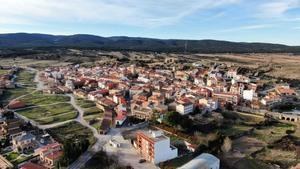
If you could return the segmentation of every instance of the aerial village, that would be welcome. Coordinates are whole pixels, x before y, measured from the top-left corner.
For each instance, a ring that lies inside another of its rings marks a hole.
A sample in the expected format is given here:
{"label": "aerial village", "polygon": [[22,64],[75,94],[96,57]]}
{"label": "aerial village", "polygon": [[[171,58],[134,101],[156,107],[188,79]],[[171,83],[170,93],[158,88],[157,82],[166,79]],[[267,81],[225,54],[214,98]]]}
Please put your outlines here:
{"label": "aerial village", "polygon": [[[277,121],[294,124],[300,122],[300,115],[298,110],[280,111],[281,106],[287,103],[298,103],[299,95],[296,89],[285,82],[277,82],[270,85],[265,83],[263,79],[250,73],[245,73],[242,68],[223,64],[214,64],[209,67],[198,64],[188,68],[180,67],[173,67],[169,69],[154,68],[135,65],[115,64],[87,67],[78,64],[58,67],[50,67],[37,71],[35,77],[38,89],[29,92],[36,92],[40,95],[55,95],[63,97],[70,96],[72,101],[77,102],[78,109],[88,109],[88,106],[81,108],[78,102],[94,105],[87,114],[76,114],[69,119],[60,121],[61,125],[73,120],[78,120],[89,128],[93,128],[94,134],[98,140],[103,139],[100,147],[111,154],[120,155],[120,158],[126,158],[126,154],[120,153],[127,142],[135,157],[126,160],[127,167],[138,168],[142,167],[149,168],[164,167],[172,160],[188,155],[189,159],[180,164],[179,169],[188,169],[199,165],[207,168],[220,169],[220,159],[225,160],[234,147],[230,145],[226,146],[228,142],[232,144],[233,140],[255,131],[251,128],[236,134],[233,130],[226,130],[226,125],[235,126],[236,122],[229,123],[227,118],[231,118],[230,112],[238,112],[245,116],[260,116],[268,122]],[[22,169],[45,168],[51,169],[58,168],[58,164],[64,153],[64,143],[55,136],[55,132],[51,131],[51,123],[43,123],[42,118],[37,120],[24,112],[24,108],[29,106],[24,96],[14,98],[6,104],[1,105],[0,131],[1,147],[0,168],[12,168],[17,166]],[[5,95],[5,91],[14,90],[26,86],[15,82],[15,73],[29,68],[9,67],[1,67],[8,72],[0,76],[0,95]],[[219,147],[226,155],[220,156],[210,145],[200,146],[205,141],[209,143],[218,139],[222,140]],[[210,141],[211,131],[222,128],[225,134],[221,137],[215,135]],[[164,64],[171,64],[174,60],[166,60]],[[114,136],[116,132],[121,133],[121,138]],[[17,156],[12,163],[13,156]]]}

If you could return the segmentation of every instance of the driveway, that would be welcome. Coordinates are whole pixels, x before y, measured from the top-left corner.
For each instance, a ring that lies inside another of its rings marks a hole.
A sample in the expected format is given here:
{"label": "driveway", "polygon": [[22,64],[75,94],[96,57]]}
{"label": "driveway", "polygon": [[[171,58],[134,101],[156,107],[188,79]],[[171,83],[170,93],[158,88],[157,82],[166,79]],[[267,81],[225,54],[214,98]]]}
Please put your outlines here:
{"label": "driveway", "polygon": [[138,153],[136,149],[134,148],[130,142],[130,140],[125,140],[121,134],[120,133],[116,133],[112,138],[118,142],[122,144],[121,145],[119,148],[116,148],[112,147],[108,142],[104,147],[104,149],[108,154],[117,156],[120,163],[126,166],[130,166],[134,168],[135,169],[156,169],[159,168],[152,163],[148,162],[143,163],[139,163],[139,160],[143,158],[138,154]]}

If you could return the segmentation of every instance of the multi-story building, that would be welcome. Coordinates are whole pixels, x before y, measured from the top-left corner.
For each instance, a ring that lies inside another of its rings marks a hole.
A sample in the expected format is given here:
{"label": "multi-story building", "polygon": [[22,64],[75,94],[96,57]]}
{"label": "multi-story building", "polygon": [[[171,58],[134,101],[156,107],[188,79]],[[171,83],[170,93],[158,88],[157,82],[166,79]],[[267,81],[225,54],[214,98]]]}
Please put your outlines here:
{"label": "multi-story building", "polygon": [[36,141],[36,137],[30,133],[26,132],[24,132],[19,136],[13,137],[12,139],[13,147],[14,151],[20,152],[31,151],[29,150],[34,150],[37,145]]}
{"label": "multi-story building", "polygon": [[133,116],[139,119],[143,119],[148,120],[152,118],[153,116],[153,112],[151,108],[141,106],[141,105],[136,104],[132,104],[131,109],[132,116]]}
{"label": "multi-story building", "polygon": [[268,95],[261,99],[261,103],[265,106],[272,106],[276,105],[276,104],[281,102],[282,100],[283,99],[279,96],[281,95],[279,95],[274,92],[270,92],[269,94],[268,92]]}
{"label": "multi-story building", "polygon": [[218,92],[214,92],[212,95],[213,98],[218,100],[219,102],[232,103],[233,105],[237,105],[239,103],[240,99],[239,95],[235,94],[227,93]]}
{"label": "multi-story building", "polygon": [[184,102],[178,102],[176,106],[176,111],[181,114],[184,115],[188,114],[193,112],[194,108],[193,103],[192,103],[188,101]]}
{"label": "multi-story building", "polygon": [[178,152],[177,148],[171,145],[170,142],[170,138],[164,135],[162,131],[151,131],[147,132],[138,132],[137,135],[136,147],[145,160],[149,161],[155,164],[175,158],[178,156]]}
{"label": "multi-story building", "polygon": [[39,156],[41,164],[46,167],[50,169],[54,168],[56,164],[62,155],[63,153],[62,148],[62,144],[58,143],[53,143],[48,145],[47,145],[41,148],[36,151]]}
{"label": "multi-story building", "polygon": [[7,138],[5,137],[10,136],[10,138],[17,136],[22,134],[22,131],[20,127],[22,123],[21,122],[19,119],[15,118],[13,119],[0,120],[0,139],[3,138]]}

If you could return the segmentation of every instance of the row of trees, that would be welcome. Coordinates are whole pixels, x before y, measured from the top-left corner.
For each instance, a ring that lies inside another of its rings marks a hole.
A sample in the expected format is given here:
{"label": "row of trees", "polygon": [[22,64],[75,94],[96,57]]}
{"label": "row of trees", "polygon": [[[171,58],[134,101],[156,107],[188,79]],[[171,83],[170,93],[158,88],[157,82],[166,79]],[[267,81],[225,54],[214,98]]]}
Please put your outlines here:
{"label": "row of trees", "polygon": [[187,134],[192,134],[195,132],[200,131],[198,132],[208,133],[218,128],[220,124],[217,122],[210,123],[206,124],[201,124],[191,119],[187,116],[184,116],[180,114],[177,112],[168,112],[165,116],[163,122],[163,123],[167,125],[175,128],[178,130],[183,132]]}
{"label": "row of trees", "polygon": [[[122,166],[119,163],[118,157],[113,155],[114,156],[110,156],[104,151],[99,151],[101,152],[97,152],[86,164],[84,168],[87,169],[121,169],[126,168]],[[129,166],[128,168],[130,168]]]}
{"label": "row of trees", "polygon": [[77,139],[76,141],[69,139],[68,139],[62,144],[64,145],[63,148],[64,153],[62,158],[60,162],[61,165],[63,166],[67,166],[76,160],[81,154],[87,150],[90,145],[89,140],[84,138],[80,138],[82,139]]}
{"label": "row of trees", "polygon": [[170,126],[175,127],[180,130],[188,133],[192,131],[193,122],[192,120],[187,117],[189,116],[183,116],[181,115],[177,112],[168,112],[164,118],[164,123],[165,123]]}

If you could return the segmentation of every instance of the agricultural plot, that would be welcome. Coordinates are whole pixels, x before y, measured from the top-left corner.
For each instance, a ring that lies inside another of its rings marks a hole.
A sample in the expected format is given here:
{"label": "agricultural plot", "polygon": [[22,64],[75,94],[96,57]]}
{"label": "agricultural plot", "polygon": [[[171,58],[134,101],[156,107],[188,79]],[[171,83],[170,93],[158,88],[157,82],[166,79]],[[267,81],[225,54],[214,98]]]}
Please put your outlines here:
{"label": "agricultural plot", "polygon": [[0,96],[0,99],[3,104],[7,104],[12,100],[21,96],[32,93],[34,90],[35,89],[27,88],[18,88],[14,89],[9,89],[5,90],[3,95]]}
{"label": "agricultural plot", "polygon": [[92,101],[79,98],[76,98],[76,101],[77,105],[78,105],[82,108],[84,109],[94,107],[97,105]]}
{"label": "agricultural plot", "polygon": [[59,142],[63,143],[64,142],[68,139],[74,140],[79,139],[88,138],[90,145],[92,145],[94,144],[96,140],[93,135],[92,131],[91,131],[87,128],[81,125],[80,123],[76,122],[71,122],[54,128],[48,129],[48,131],[54,138],[56,140]]}
{"label": "agricultural plot", "polygon": [[15,81],[18,85],[19,84],[24,87],[35,87],[36,85],[36,83],[34,81],[35,74],[36,73],[25,70],[21,70],[21,71],[17,73],[17,77]]}
{"label": "agricultural plot", "polygon": [[41,92],[36,92],[22,98],[21,100],[25,102],[27,106],[28,105],[44,105],[57,103],[68,102],[70,101],[70,98],[68,96],[62,95],[56,95],[44,94]]}
{"label": "agricultural plot", "polygon": [[83,109],[85,110],[84,117],[84,119],[95,128],[98,129],[99,129],[101,120],[102,120],[103,114],[104,114],[102,110],[101,110],[96,107],[92,107],[92,108]]}
{"label": "agricultural plot", "polygon": [[62,104],[58,104],[47,106],[45,106],[30,108],[27,109],[16,111],[20,114],[43,125],[48,124],[56,123],[66,121],[66,120],[70,120],[76,118],[78,114],[76,110],[73,108],[71,104],[67,103],[60,103]]}

